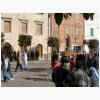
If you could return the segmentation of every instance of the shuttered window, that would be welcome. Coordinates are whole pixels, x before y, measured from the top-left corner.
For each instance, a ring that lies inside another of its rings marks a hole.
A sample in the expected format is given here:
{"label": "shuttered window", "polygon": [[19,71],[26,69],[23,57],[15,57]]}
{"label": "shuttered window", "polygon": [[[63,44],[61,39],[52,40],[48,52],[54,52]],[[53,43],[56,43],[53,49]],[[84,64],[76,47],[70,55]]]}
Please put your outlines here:
{"label": "shuttered window", "polygon": [[42,24],[37,24],[36,33],[40,35],[42,35]]}
{"label": "shuttered window", "polygon": [[92,28],[91,27],[90,32],[91,36],[94,36],[94,29]]}
{"label": "shuttered window", "polygon": [[27,33],[27,23],[22,22],[22,33]]}
{"label": "shuttered window", "polygon": [[4,32],[7,32],[5,33],[10,32],[11,32],[11,21],[4,21]]}

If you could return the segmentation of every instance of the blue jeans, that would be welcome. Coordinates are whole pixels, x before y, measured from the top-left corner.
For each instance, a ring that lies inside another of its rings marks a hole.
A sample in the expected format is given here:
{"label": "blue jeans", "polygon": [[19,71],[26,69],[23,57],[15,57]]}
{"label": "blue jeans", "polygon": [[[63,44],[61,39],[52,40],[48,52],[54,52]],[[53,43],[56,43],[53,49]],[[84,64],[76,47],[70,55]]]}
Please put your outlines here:
{"label": "blue jeans", "polygon": [[8,67],[8,71],[11,78],[13,78],[13,75],[11,71],[11,64],[9,62]]}
{"label": "blue jeans", "polygon": [[4,78],[7,78],[4,80],[10,80],[10,77],[8,75],[8,68],[4,68],[3,70],[3,74]]}

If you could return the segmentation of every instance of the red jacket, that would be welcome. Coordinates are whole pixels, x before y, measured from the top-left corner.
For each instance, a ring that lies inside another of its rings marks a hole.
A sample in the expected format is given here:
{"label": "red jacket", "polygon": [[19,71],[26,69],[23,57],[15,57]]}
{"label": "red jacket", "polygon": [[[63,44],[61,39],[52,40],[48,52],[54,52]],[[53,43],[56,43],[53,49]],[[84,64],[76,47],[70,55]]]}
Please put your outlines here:
{"label": "red jacket", "polygon": [[59,61],[55,61],[54,68],[61,66],[60,65]]}
{"label": "red jacket", "polygon": [[[76,64],[76,57],[73,57],[72,62],[74,64]],[[75,70],[76,68],[73,64],[71,67],[72,70]]]}

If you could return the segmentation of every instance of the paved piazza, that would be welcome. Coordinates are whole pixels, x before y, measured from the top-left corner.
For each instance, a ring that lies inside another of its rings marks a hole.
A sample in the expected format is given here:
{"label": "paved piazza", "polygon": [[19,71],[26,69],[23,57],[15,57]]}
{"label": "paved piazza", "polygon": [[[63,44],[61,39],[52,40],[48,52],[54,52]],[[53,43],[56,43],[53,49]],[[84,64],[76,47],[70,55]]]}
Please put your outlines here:
{"label": "paved piazza", "polygon": [[53,82],[49,81],[48,79],[48,75],[50,66],[50,62],[48,61],[29,61],[28,63],[29,67],[28,65],[28,70],[26,71],[22,71],[21,73],[20,69],[16,72],[15,73],[15,68],[16,64],[14,61],[11,66],[13,75],[14,75],[14,80],[10,80],[5,83],[2,81],[1,83],[1,87],[55,87]]}

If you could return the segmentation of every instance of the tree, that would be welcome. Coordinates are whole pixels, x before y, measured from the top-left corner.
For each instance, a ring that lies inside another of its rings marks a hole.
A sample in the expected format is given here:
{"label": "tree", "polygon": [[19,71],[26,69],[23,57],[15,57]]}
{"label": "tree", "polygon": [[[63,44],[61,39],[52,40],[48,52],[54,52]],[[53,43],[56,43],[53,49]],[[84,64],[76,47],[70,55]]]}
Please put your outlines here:
{"label": "tree", "polygon": [[60,30],[60,26],[63,20],[63,18],[68,19],[69,17],[70,15],[71,17],[71,13],[55,13],[54,16],[56,23],[58,26],[58,40],[59,38]]}
{"label": "tree", "polygon": [[59,27],[62,22],[63,18],[63,13],[55,13],[54,17],[56,22],[56,25],[57,23]]}
{"label": "tree", "polygon": [[48,39],[48,43],[47,43],[50,48],[51,46],[51,51],[52,49],[51,54],[52,56],[53,54],[53,52],[56,51],[58,52],[59,50],[59,40],[55,37],[49,37]]}
{"label": "tree", "polygon": [[[64,17],[66,20],[73,14],[71,13],[55,13],[54,16],[56,23],[56,25],[57,23],[59,27],[62,22]],[[90,19],[93,20],[94,14],[95,13],[82,13],[84,19],[86,20]]]}
{"label": "tree", "polygon": [[61,22],[62,24],[63,18],[63,13],[55,13],[54,17],[57,25],[58,25],[58,40],[59,38],[60,26]]}
{"label": "tree", "polygon": [[20,43],[18,43],[20,47],[22,47],[26,48],[26,47],[31,45],[32,37],[31,35],[19,35],[19,37],[18,42]]}
{"label": "tree", "polygon": [[95,13],[83,13],[83,18],[86,20],[90,19],[93,20],[94,14]]}
{"label": "tree", "polygon": [[63,18],[67,19],[73,14],[69,13],[55,13],[54,16],[55,20],[57,25],[60,26],[61,22],[62,24]]}
{"label": "tree", "polygon": [[[71,16],[72,16],[72,13],[55,13],[54,16],[56,23],[58,26],[59,29],[61,23],[62,23],[64,17],[66,20]],[[90,19],[93,20],[94,14],[95,13],[82,13],[84,19],[86,20]],[[58,30],[58,32],[59,32],[59,31]]]}
{"label": "tree", "polygon": [[4,38],[4,34],[5,33],[1,32],[1,43],[3,43],[5,39]]}
{"label": "tree", "polygon": [[59,40],[55,37],[49,37],[48,39],[48,43],[47,43],[50,48],[51,46],[51,65],[53,65],[53,55],[58,51],[59,47]]}
{"label": "tree", "polygon": [[60,27],[60,26],[63,20],[63,18],[68,19],[69,17],[70,15],[71,17],[71,13],[55,13],[54,16],[56,23],[58,26],[58,33],[59,35]]}
{"label": "tree", "polygon": [[49,37],[48,40],[48,45],[50,48],[51,46],[53,50],[54,49],[58,50],[59,46],[59,40],[55,37]]}
{"label": "tree", "polygon": [[94,49],[98,48],[99,44],[99,41],[95,39],[91,40],[89,40],[89,44],[88,45],[91,50]]}

